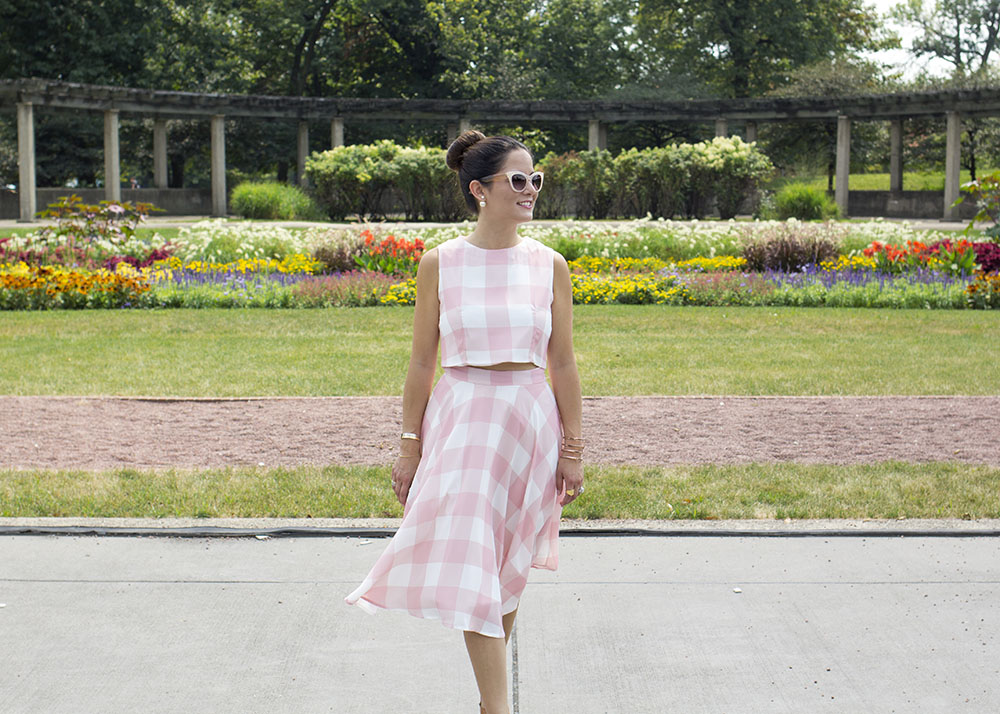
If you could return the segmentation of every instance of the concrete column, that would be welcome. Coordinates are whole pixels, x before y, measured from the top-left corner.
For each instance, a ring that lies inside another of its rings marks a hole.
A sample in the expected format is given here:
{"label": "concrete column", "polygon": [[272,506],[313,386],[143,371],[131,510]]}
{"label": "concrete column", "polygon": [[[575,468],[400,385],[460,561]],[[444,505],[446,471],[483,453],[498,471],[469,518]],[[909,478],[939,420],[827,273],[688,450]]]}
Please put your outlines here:
{"label": "concrete column", "polygon": [[588,150],[593,151],[597,149],[607,149],[607,126],[597,119],[591,119],[588,124]]}
{"label": "concrete column", "polygon": [[460,118],[458,126],[458,133],[460,134],[470,130],[471,128],[471,122],[468,118]]}
{"label": "concrete column", "polygon": [[300,187],[305,188],[307,184],[306,173],[306,161],[309,151],[309,126],[307,121],[300,121],[298,125],[297,148],[297,180]]}
{"label": "concrete column", "polygon": [[19,207],[19,222],[34,222],[37,209],[36,172],[36,163],[34,141],[33,112],[33,104],[27,103],[17,103],[18,155],[19,181],[18,185]]}
{"label": "concrete column", "polygon": [[836,202],[843,216],[848,216],[849,184],[851,125],[851,119],[846,116],[838,116],[837,136],[836,173],[835,194]]}
{"label": "concrete column", "polygon": [[153,127],[153,142],[154,186],[159,189],[164,189],[168,187],[167,152],[167,125],[165,119],[155,119]]}
{"label": "concrete column", "polygon": [[903,190],[903,172],[902,149],[903,119],[895,119],[890,122],[890,192],[898,192]]}
{"label": "concrete column", "polygon": [[745,129],[745,142],[750,143],[757,141],[757,126],[756,122],[752,121],[747,121]]}
{"label": "concrete column", "polygon": [[944,220],[958,220],[958,209],[951,206],[960,197],[960,167],[961,145],[961,118],[958,112],[951,111],[947,113],[945,177],[944,204]]}
{"label": "concrete column", "polygon": [[214,115],[211,119],[211,177],[212,199],[212,215],[216,217],[225,217],[227,212],[226,166],[225,151],[225,115]]}
{"label": "concrete column", "polygon": [[106,110],[104,114],[104,152],[105,200],[121,202],[120,152],[119,145],[119,123],[118,110]]}
{"label": "concrete column", "polygon": [[715,137],[724,137],[728,136],[728,122],[726,118],[717,118],[715,121]]}
{"label": "concrete column", "polygon": [[344,127],[343,118],[339,117],[334,117],[331,122],[331,147],[334,148],[344,146]]}

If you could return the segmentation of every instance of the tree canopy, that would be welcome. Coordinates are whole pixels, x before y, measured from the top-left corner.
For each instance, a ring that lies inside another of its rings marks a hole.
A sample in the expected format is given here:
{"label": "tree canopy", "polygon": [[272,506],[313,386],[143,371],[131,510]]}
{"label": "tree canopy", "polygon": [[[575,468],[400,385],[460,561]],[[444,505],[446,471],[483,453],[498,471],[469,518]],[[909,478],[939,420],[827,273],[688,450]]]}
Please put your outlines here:
{"label": "tree canopy", "polygon": [[720,96],[752,96],[787,83],[791,69],[844,54],[879,46],[878,21],[859,0],[476,0],[31,0],[0,0],[0,74],[5,77],[40,77],[144,87],[317,96],[377,96],[571,98],[604,96],[626,87],[653,85],[666,73],[703,83]]}
{"label": "tree canopy", "polygon": [[893,13],[897,20],[918,30],[920,34],[916,38],[909,49],[917,57],[935,57],[951,64],[955,73],[959,75],[974,75],[984,72],[997,49],[998,37],[1000,33],[1000,0],[937,0],[928,5],[922,0],[908,0],[896,6]]}
{"label": "tree canopy", "polygon": [[[39,77],[91,83],[192,91],[307,96],[560,99],[670,99],[755,96],[810,87],[810,67],[860,67],[858,56],[891,42],[874,10],[860,0],[437,0],[0,0],[0,78]],[[956,66],[977,72],[995,57],[1000,0],[937,0],[930,10],[919,0],[909,0],[897,15],[926,29],[913,51],[949,56]],[[91,182],[100,168],[100,118],[40,112],[37,126],[40,161],[41,182],[57,182],[73,176]],[[261,160],[283,175],[294,153],[294,127],[234,121],[231,166],[248,171],[261,170]],[[171,181],[192,161],[207,163],[206,129],[197,122],[171,122]],[[696,140],[693,127],[646,124],[612,133],[611,142],[661,143],[672,138]],[[540,127],[539,145],[564,149],[580,141],[580,128]],[[398,140],[440,143],[444,128],[402,127]],[[383,126],[350,127],[350,140],[371,141]],[[0,126],[0,170],[8,174],[7,146],[12,133]],[[148,129],[123,121],[123,136],[145,137]],[[865,86],[852,69],[850,85]]]}

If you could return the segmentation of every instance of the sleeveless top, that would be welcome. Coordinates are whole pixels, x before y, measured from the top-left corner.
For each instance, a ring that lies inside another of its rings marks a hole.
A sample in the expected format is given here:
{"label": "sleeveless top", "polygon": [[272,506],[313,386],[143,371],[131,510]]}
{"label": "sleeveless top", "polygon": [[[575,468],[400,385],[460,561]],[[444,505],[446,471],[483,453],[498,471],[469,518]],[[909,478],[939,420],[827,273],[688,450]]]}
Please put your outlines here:
{"label": "sleeveless top", "polygon": [[439,277],[438,296],[440,301],[439,328],[442,367],[465,366],[486,366],[507,362],[530,363],[545,369],[547,349],[552,327],[551,315],[554,250],[532,239],[524,238],[515,246],[493,250],[476,247],[463,237],[449,240],[438,246]]}

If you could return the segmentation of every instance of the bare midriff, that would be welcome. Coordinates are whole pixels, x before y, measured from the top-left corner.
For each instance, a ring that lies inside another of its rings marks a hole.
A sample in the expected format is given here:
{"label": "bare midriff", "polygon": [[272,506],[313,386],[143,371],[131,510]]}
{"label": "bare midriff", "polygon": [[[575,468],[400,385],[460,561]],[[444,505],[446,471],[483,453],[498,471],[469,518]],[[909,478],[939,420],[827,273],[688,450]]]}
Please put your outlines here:
{"label": "bare midriff", "polygon": [[525,370],[537,368],[537,364],[529,363],[503,362],[494,365],[482,366],[480,368],[501,371],[508,371]]}

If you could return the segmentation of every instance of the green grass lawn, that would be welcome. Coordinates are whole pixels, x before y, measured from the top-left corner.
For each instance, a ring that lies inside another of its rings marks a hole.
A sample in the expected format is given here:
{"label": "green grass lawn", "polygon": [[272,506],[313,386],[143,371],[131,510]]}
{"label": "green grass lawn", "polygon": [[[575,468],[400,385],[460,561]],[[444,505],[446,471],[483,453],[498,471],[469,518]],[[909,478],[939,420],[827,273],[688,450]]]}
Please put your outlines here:
{"label": "green grass lawn", "polygon": [[[1000,312],[782,308],[714,308],[647,306],[575,306],[575,343],[584,394],[591,395],[991,395],[1000,394]],[[33,395],[260,396],[400,395],[410,348],[412,307],[314,310],[217,310],[0,312],[0,394]]]}
{"label": "green grass lawn", "polygon": [[[903,190],[912,191],[943,191],[945,180],[944,170],[934,171],[904,172],[903,179]],[[851,190],[884,191],[890,190],[890,173],[852,173],[849,178],[849,186]],[[788,183],[803,183],[820,190],[826,190],[828,185],[826,174],[813,176],[778,177],[767,187],[776,191]],[[971,181],[971,172],[963,169],[960,174],[960,185]],[[993,173],[994,169],[982,169],[976,173],[980,177]]]}
{"label": "green grass lawn", "polygon": [[[912,464],[888,462],[860,465],[751,464],[747,465],[649,467],[586,466],[587,493],[563,511],[564,518],[662,519],[967,518],[1000,518],[1000,468],[959,464]],[[204,517],[361,518],[402,516],[402,509],[388,487],[389,467],[243,468],[145,471],[130,469],[97,472],[75,471],[0,471],[0,517]]]}

